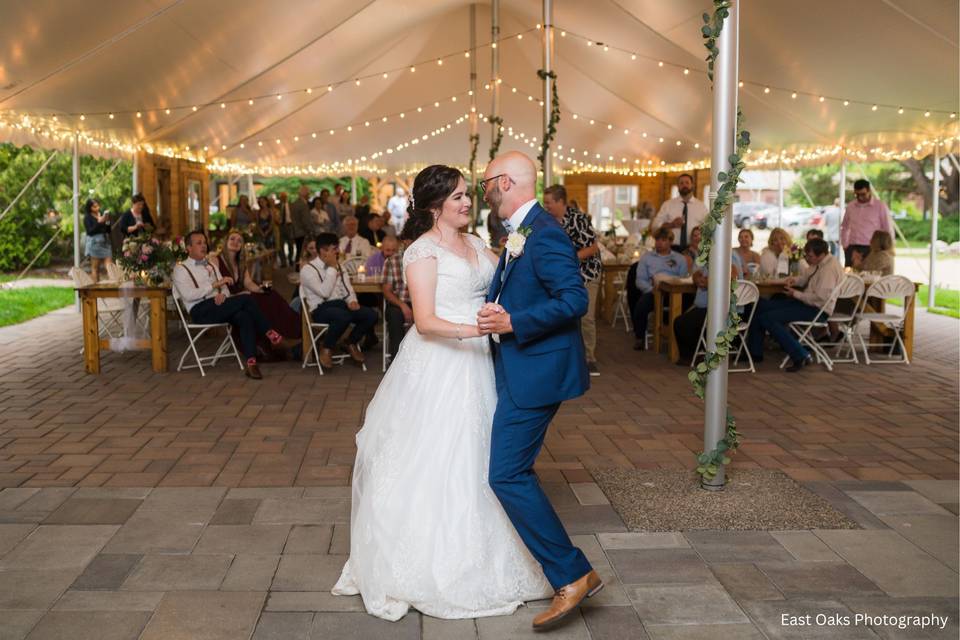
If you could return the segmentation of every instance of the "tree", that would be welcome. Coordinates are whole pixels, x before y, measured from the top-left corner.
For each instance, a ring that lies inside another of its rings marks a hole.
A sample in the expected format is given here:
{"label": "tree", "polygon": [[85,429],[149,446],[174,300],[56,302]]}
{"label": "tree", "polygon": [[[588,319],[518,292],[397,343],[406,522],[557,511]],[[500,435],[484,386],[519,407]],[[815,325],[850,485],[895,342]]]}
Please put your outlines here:
{"label": "tree", "polygon": [[[960,214],[960,172],[953,163],[958,159],[957,154],[949,154],[941,159],[940,169],[940,184],[941,188],[939,210],[942,216],[954,216]],[[922,195],[924,204],[924,218],[927,211],[932,211],[933,193],[933,179],[927,175],[927,167],[933,165],[933,154],[920,159],[909,158],[900,162],[909,171],[917,187],[916,191]]]}

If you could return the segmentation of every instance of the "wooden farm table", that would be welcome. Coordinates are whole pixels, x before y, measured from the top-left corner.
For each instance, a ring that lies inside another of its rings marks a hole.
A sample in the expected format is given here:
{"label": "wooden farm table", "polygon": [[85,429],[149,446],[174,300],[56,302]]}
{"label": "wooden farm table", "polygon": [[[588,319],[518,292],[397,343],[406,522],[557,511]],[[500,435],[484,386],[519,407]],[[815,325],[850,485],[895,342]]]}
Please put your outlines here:
{"label": "wooden farm table", "polygon": [[607,322],[612,322],[617,301],[617,296],[618,292],[614,281],[622,274],[625,275],[632,263],[604,262],[598,303],[597,305],[599,318]]}
{"label": "wooden farm table", "polygon": [[100,374],[100,349],[110,349],[110,339],[99,337],[98,299],[115,298],[146,298],[150,300],[150,339],[142,339],[130,340],[126,348],[138,350],[151,350],[153,371],[160,373],[167,371],[167,346],[166,301],[170,293],[170,287],[134,286],[121,286],[115,283],[100,283],[77,288],[81,303],[83,330],[85,369],[88,373]]}
{"label": "wooden farm table", "polygon": [[[680,280],[663,280],[659,282],[655,298],[654,321],[654,350],[660,352],[663,338],[666,337],[668,344],[668,355],[671,362],[677,362],[679,358],[679,351],[674,332],[672,330],[673,322],[682,312],[682,298],[684,294],[691,295],[696,294],[696,287],[689,278]],[[906,318],[904,325],[903,341],[909,358],[913,358],[913,350],[915,323],[915,305],[916,295],[910,301],[909,309],[905,310]],[[761,297],[769,297],[784,290],[784,282],[780,280],[756,282]],[[880,326],[871,325],[871,342],[879,341],[879,336],[885,335]],[[663,324],[664,297],[668,297],[668,324]],[[883,312],[886,303],[881,300],[878,306],[874,304],[874,311]],[[915,283],[915,289],[919,290],[919,283]]]}

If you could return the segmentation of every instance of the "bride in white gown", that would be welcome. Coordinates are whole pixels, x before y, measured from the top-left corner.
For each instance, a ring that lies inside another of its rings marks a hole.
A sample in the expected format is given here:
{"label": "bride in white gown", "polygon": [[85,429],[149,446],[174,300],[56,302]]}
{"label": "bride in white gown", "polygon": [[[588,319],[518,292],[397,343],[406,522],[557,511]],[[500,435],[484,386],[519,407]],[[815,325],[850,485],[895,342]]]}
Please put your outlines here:
{"label": "bride in white gown", "polygon": [[495,269],[496,258],[477,237],[459,233],[469,222],[470,201],[462,175],[455,169],[434,164],[418,174],[413,187],[414,203],[403,234],[422,235],[404,252],[403,267],[412,298],[415,323],[402,342],[398,354],[367,409],[364,424],[356,439],[358,448],[353,477],[350,556],[332,593],[336,595],[361,595],[368,613],[391,621],[402,618],[410,607],[439,618],[466,618],[510,614],[525,601],[549,597],[553,592],[538,563],[530,555],[487,483],[492,419],[497,401],[493,365],[487,336],[480,336],[475,323]]}

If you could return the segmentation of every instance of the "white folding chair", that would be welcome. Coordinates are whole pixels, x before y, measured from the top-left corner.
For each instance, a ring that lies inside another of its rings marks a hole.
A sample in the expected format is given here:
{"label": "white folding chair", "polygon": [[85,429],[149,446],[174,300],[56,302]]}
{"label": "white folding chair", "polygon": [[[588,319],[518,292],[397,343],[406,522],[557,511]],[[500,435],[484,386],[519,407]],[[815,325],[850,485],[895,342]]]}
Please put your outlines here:
{"label": "white folding chair", "polygon": [[[329,324],[314,322],[311,315],[312,310],[308,308],[302,285],[299,288],[299,295],[301,302],[301,307],[302,325],[306,328],[310,336],[311,348],[304,351],[301,369],[305,368],[309,365],[315,364],[318,370],[319,375],[324,375],[323,368],[320,363],[318,343],[329,330]],[[345,360],[350,357],[347,355],[333,355],[332,358],[334,363],[341,366]],[[314,363],[309,362],[312,353]],[[365,362],[362,366],[362,370],[366,371]]]}
{"label": "white folding chair", "polygon": [[[99,332],[99,337],[112,338],[120,338],[124,335],[123,314],[125,310],[125,305],[123,300],[119,298],[97,298],[97,309]],[[69,273],[76,287],[88,286],[94,284],[91,276],[85,271],[77,267],[71,267]]]}
{"label": "white folding chair", "polygon": [[[184,307],[180,293],[175,285],[172,285],[172,296],[180,321],[188,340],[188,347],[184,351],[178,364],[177,371],[194,368],[199,368],[201,375],[205,377],[204,365],[215,366],[219,359],[233,355],[236,359],[240,369],[244,370],[244,364],[237,349],[232,336],[232,326],[228,323],[219,323],[203,324],[193,322]],[[201,357],[196,347],[197,342],[204,334],[213,329],[224,329],[226,334],[213,355]],[[184,365],[187,356],[192,353],[196,363],[192,365]]]}
{"label": "white folding chair", "polygon": [[[728,370],[729,373],[740,372],[748,372],[755,373],[755,366],[751,355],[746,347],[746,337],[749,331],[756,310],[756,306],[759,299],[759,290],[753,282],[738,279],[735,293],[738,307],[752,306],[745,322],[742,316],[737,328],[737,335],[739,339],[739,345],[731,363],[736,365],[745,352],[749,366],[745,368],[732,368]],[[697,358],[706,353],[706,343],[705,336],[707,320],[705,319],[694,355],[691,361],[691,368],[695,365]]]}
{"label": "white folding chair", "polygon": [[[846,274],[812,320],[790,322],[788,326],[797,337],[798,341],[815,355],[818,362],[824,364],[829,371],[833,371],[833,364],[841,362],[858,362],[849,328],[853,323],[864,292],[864,284],[861,278],[853,274]],[[841,339],[835,342],[818,342],[812,333],[815,328],[829,331],[831,324],[839,325],[841,332]],[[853,300],[853,310],[848,313],[827,313],[827,308],[834,308],[837,300]],[[849,346],[851,353],[849,358],[839,359],[840,351],[844,346]],[[835,357],[831,357],[827,352],[828,347],[836,347]],[[790,359],[788,354],[781,363],[780,368],[784,368]]]}
{"label": "white folding chair", "polygon": [[[899,363],[911,364],[902,337],[906,319],[912,311],[911,305],[915,304],[915,284],[904,276],[890,275],[881,278],[869,287],[865,293],[861,311],[852,324],[852,332],[857,333],[866,364]],[[894,331],[894,340],[891,344],[886,359],[870,359],[869,347],[887,347],[886,343],[870,343],[865,341],[862,334],[855,331],[861,321],[880,324]],[[903,303],[901,314],[874,312],[867,312],[866,307],[868,298],[876,298],[884,300],[900,299]],[[899,346],[901,358],[895,358],[895,349]]]}
{"label": "white folding chair", "polygon": [[626,276],[622,273],[618,273],[613,282],[616,298],[617,300],[613,320],[610,326],[615,327],[619,318],[623,319],[625,330],[628,334],[631,330],[631,313],[628,307],[626,280]]}

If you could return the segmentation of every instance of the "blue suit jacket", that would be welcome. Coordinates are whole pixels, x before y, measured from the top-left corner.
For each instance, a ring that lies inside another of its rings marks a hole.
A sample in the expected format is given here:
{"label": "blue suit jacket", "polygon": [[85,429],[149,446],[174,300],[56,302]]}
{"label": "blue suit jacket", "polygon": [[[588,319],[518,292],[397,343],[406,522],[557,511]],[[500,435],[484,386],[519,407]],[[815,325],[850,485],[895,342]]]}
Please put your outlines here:
{"label": "blue suit jacket", "polygon": [[488,293],[488,301],[494,301],[499,293],[499,303],[510,313],[513,333],[501,336],[500,344],[494,347],[495,357],[501,358],[508,390],[515,404],[521,408],[533,408],[554,404],[582,395],[590,386],[579,320],[588,310],[588,295],[581,276],[575,249],[562,226],[539,205],[535,204],[525,218],[523,226],[531,229],[521,255],[510,260],[504,268],[507,251],[503,252]]}

